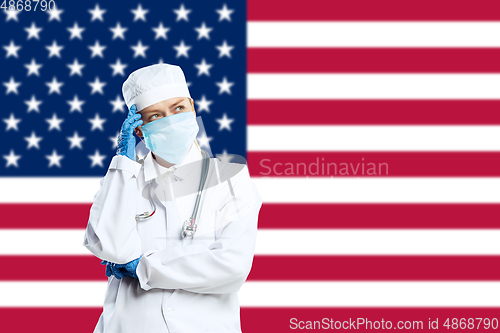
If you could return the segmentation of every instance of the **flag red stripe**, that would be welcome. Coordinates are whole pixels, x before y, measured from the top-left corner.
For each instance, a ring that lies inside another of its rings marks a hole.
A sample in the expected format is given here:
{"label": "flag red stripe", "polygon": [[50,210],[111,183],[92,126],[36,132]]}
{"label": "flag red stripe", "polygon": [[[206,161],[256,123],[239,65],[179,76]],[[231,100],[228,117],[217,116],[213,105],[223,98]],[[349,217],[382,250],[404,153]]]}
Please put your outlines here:
{"label": "flag red stripe", "polygon": [[487,203],[481,204],[420,204],[416,203],[404,204],[390,203],[356,204],[324,204],[320,203],[314,204],[271,204],[267,203],[262,206],[259,218],[259,229],[341,229],[365,228],[374,229],[396,228],[401,229],[453,229],[458,228],[467,229],[500,228],[500,204],[491,204]]}
{"label": "flag red stripe", "polygon": [[[298,329],[291,329],[290,324],[291,317],[301,321],[316,320],[320,321],[326,318],[341,321],[357,320],[357,318],[364,318],[371,321],[391,321],[394,328],[398,321],[422,321],[424,326],[419,332],[450,331],[443,326],[447,318],[477,318],[498,318],[500,308],[496,307],[245,307],[241,306],[241,319],[242,331],[248,333],[294,332]],[[3,321],[2,326],[4,332],[36,332],[67,333],[69,326],[72,333],[85,333],[92,332],[102,312],[102,307],[72,307],[68,308],[62,307],[19,307],[15,308],[0,308],[0,317],[10,319]],[[439,329],[428,330],[429,320],[433,321],[439,318]],[[319,330],[306,330],[311,333]],[[29,320],[25,319],[29,313]]]}
{"label": "flag red stripe", "polygon": [[86,333],[93,332],[95,327],[102,312],[102,307],[73,307],[69,308],[63,307],[15,307],[11,308],[0,308],[0,318],[10,318],[2,321],[2,332],[39,332],[66,333],[70,331],[73,333]]}
{"label": "flag red stripe", "polygon": [[[332,329],[291,329],[290,324],[292,317],[302,321],[313,320],[321,321],[325,318],[343,322],[351,320],[355,321],[359,318],[372,321],[391,321],[392,329],[396,330],[397,321],[423,321],[423,329],[409,329],[409,331],[428,332],[450,332],[451,328],[452,318],[465,318],[466,324],[468,318],[494,318],[498,320],[500,308],[486,307],[299,307],[287,307],[283,308],[269,307],[241,307],[241,313],[242,331],[247,333],[288,332],[305,331],[309,332],[340,331],[355,331],[352,327]],[[429,329],[429,321],[437,320],[439,325],[438,329]],[[449,328],[443,326],[447,318],[451,318]],[[491,325],[488,329],[469,329],[475,331],[492,331]],[[375,331],[375,327],[369,330],[359,327],[359,331]],[[299,294],[308,290],[300,290],[296,294]],[[379,331],[390,330],[379,328]],[[474,323],[478,325],[478,319]]]}
{"label": "flag red stripe", "polygon": [[[409,99],[405,100],[247,100],[247,120],[249,125],[369,125],[495,125],[500,124],[500,100],[414,100]],[[306,117],[311,111],[315,111],[315,117]]]}
{"label": "flag red stripe", "polygon": [[[437,204],[429,203],[362,203],[297,203],[289,204],[265,203],[262,207],[259,216],[259,229],[342,229],[346,228],[407,229],[443,229],[466,228],[474,229],[491,228],[500,228],[500,204],[492,203],[465,203],[453,204],[441,203]],[[88,215],[91,204],[0,204],[0,214],[24,211],[17,219],[0,219],[0,229],[81,229],[83,243],[83,231],[87,225]],[[56,211],[61,213],[57,215],[52,213]],[[384,218],[377,219],[377,215]],[[70,220],[67,216],[73,216]]]}
{"label": "flag red stripe", "polygon": [[250,174],[255,177],[384,177],[500,177],[500,152],[408,152],[346,152],[342,151],[314,152],[269,152],[249,151],[247,155]]}
{"label": "flag red stripe", "polygon": [[299,256],[261,256],[255,256],[253,267],[249,277],[249,281],[263,280],[272,281],[279,280],[283,281],[300,280],[336,281],[340,280],[351,281],[433,281],[500,281],[500,256],[453,256],[435,255],[429,256],[413,255],[384,256],[380,255],[368,256],[351,255]]}
{"label": "flag red stripe", "polygon": [[341,48],[273,48],[252,47],[247,50],[247,68],[249,74],[258,73],[420,73],[500,73],[500,48],[395,48],[391,47],[383,48],[348,47]]}
{"label": "flag red stripe", "polygon": [[430,0],[423,0],[409,6],[408,2],[393,0],[374,1],[368,0],[347,1],[313,0],[308,1],[306,5],[290,5],[290,2],[283,0],[268,1],[264,0],[249,0],[247,6],[247,20],[252,21],[355,21],[359,20],[368,21],[429,21],[433,20],[446,21],[500,21],[500,3],[496,0],[484,0],[460,2],[449,0],[434,1]]}
{"label": "flag red stripe", "polygon": [[[256,255],[248,281],[425,281],[500,281],[500,256],[494,255],[377,255],[370,256],[355,255]],[[0,276],[0,281],[106,281],[105,266],[100,264],[101,260],[93,256],[76,255],[68,256],[45,255],[41,256],[27,255],[5,255],[0,257],[4,266],[10,269]]]}
{"label": "flag red stripe", "polygon": [[82,244],[83,242],[83,230],[86,228],[92,203],[0,203],[0,214],[3,216],[16,216],[16,218],[4,218],[0,220],[0,229],[82,229]]}

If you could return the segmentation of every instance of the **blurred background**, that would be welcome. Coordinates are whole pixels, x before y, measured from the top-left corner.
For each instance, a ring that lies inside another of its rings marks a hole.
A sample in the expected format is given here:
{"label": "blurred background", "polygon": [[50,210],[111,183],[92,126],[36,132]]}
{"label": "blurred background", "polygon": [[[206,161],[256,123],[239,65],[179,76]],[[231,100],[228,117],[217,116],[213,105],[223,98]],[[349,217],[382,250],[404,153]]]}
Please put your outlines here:
{"label": "blurred background", "polygon": [[58,1],[27,5],[27,1],[4,1],[0,21],[2,112],[0,182],[0,254],[4,268],[0,278],[0,316],[4,332],[64,332],[92,332],[101,313],[107,282],[104,265],[81,245],[92,200],[116,150],[116,140],[127,111],[120,88],[129,74],[138,68],[162,62],[181,66],[204,128],[197,142],[215,155],[236,154],[247,158],[250,173],[263,199],[253,270],[239,293],[243,332],[290,332],[326,318],[341,322],[363,318],[371,322],[391,321],[393,328],[428,330],[437,319],[440,329],[452,328],[452,319],[486,318],[490,321],[473,319],[471,329],[495,329],[500,311],[500,2],[493,0],[465,1],[340,1],[316,0],[294,4],[283,0],[213,1]]}

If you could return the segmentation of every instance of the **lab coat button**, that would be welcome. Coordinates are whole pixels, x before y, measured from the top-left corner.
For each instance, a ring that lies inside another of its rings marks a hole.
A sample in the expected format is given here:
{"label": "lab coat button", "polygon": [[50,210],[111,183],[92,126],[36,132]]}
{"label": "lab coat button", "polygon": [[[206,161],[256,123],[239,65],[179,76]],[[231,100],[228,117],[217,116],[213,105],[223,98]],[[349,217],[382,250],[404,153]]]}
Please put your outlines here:
{"label": "lab coat button", "polygon": [[167,308],[166,311],[168,313],[172,312],[172,309],[171,308]]}

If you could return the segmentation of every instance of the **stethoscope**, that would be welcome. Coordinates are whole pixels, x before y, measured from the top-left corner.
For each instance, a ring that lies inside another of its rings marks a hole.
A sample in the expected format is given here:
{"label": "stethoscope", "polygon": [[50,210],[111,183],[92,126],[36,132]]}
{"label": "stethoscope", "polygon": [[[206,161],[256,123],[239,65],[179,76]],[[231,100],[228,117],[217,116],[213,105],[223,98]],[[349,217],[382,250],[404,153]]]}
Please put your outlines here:
{"label": "stethoscope", "polygon": [[[196,199],[194,208],[190,218],[183,223],[181,235],[182,238],[193,238],[196,231],[197,225],[195,222],[197,221],[198,210],[200,203],[202,193],[204,189],[210,163],[210,159],[208,153],[202,149],[200,149],[202,153],[203,157],[203,161],[200,182]],[[137,222],[148,219],[153,216],[156,210],[156,206],[151,196],[152,185],[152,181],[151,179],[149,189],[149,200],[153,208],[153,213],[145,212],[141,214],[137,214],[135,218]]]}

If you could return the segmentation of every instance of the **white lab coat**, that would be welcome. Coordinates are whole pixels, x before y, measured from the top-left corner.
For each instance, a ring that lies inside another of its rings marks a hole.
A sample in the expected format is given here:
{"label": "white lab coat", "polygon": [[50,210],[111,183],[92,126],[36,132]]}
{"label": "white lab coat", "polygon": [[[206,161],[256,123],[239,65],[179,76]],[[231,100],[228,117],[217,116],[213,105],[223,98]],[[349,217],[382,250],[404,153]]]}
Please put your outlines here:
{"label": "white lab coat", "polygon": [[[101,188],[95,195],[84,237],[84,246],[98,258],[117,263],[125,263],[142,256],[137,267],[138,279],[126,276],[120,280],[113,276],[109,277],[102,313],[93,333],[241,333],[238,291],[247,278],[253,262],[259,212],[263,202],[250,176],[246,164],[226,163],[212,157],[207,182],[208,187],[204,192],[194,239],[181,239],[182,223],[191,216],[201,173],[201,152],[194,143],[184,160],[170,168],[165,168],[156,163],[149,152],[143,160],[133,161],[124,156],[114,155],[106,174],[100,181]],[[153,180],[152,198],[156,205],[156,211],[152,217],[144,221],[136,221],[134,215],[153,210],[148,196],[149,180]],[[197,188],[189,194],[182,190],[195,183]]]}

